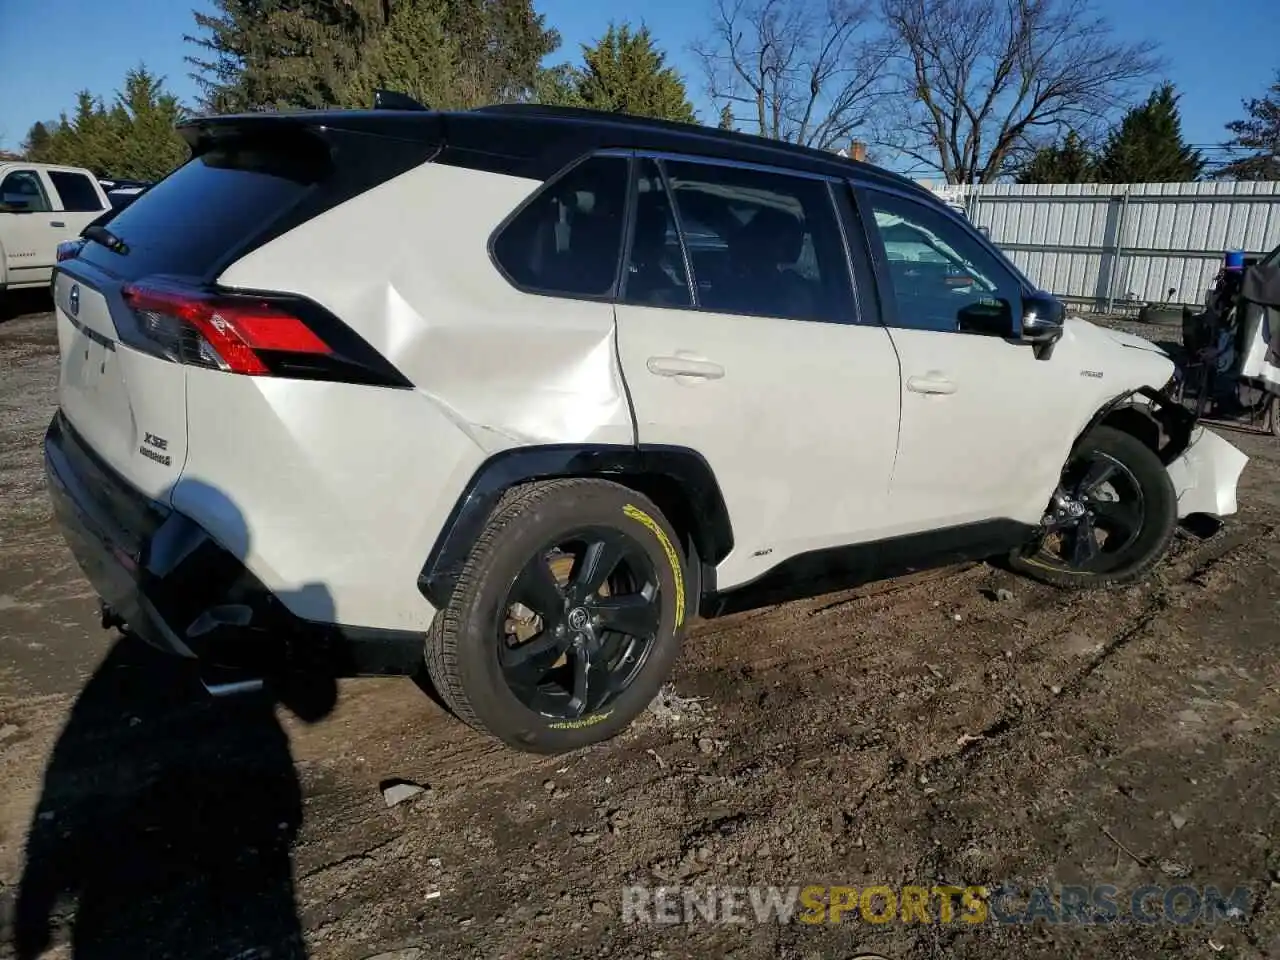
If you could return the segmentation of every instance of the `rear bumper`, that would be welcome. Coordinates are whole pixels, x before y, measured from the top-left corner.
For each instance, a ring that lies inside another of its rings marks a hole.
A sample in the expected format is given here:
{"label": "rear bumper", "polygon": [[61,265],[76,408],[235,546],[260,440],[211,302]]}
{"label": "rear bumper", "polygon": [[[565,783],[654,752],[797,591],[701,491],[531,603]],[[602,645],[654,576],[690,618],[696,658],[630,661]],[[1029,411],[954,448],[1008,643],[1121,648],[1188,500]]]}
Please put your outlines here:
{"label": "rear bumper", "polygon": [[297,617],[234,556],[193,520],[139,493],[93,453],[59,410],[48,429],[44,443],[46,480],[56,520],[87,580],[132,633],[156,647],[218,669],[262,677],[292,667],[316,668],[341,676],[415,673],[421,658],[421,638],[418,634],[314,622]]}

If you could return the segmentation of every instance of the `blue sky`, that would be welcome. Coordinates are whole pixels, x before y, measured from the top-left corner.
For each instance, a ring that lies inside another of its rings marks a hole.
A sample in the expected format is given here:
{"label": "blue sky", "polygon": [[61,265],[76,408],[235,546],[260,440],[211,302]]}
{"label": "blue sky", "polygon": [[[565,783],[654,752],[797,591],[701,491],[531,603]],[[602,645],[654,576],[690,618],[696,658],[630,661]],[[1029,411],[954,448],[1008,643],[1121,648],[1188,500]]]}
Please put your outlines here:
{"label": "blue sky", "polygon": [[[182,36],[193,29],[190,0],[2,0],[5,9],[0,21],[0,149],[16,149],[33,121],[55,118],[73,107],[76,90],[85,88],[108,95],[120,85],[125,71],[141,61],[168,78],[171,87],[182,99],[193,99],[196,90],[183,56],[193,51]],[[1155,6],[1148,0],[1097,0],[1125,38],[1158,40],[1167,65],[1164,73],[1181,91],[1185,134],[1192,144],[1216,144],[1224,139],[1223,123],[1240,115],[1242,97],[1262,95],[1280,64],[1274,30],[1250,28],[1248,7],[1207,0],[1167,0]],[[693,100],[706,118],[709,113],[689,43],[704,33],[712,0],[535,0],[535,5],[561,33],[565,43],[557,58],[577,59],[578,45],[600,36],[610,20],[644,18],[676,67],[686,74]]]}

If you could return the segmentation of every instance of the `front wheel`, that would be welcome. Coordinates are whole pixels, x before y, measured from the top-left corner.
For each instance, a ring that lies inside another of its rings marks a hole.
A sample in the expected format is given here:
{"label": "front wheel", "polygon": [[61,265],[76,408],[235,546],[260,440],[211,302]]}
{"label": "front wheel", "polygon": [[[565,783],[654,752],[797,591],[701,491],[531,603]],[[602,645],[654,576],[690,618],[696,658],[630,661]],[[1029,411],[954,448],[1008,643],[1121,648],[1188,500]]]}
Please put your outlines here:
{"label": "front wheel", "polygon": [[1177,524],[1177,497],[1166,469],[1155,453],[1134,436],[1108,427],[1096,428],[1078,443],[1062,472],[1060,483],[1047,510],[1042,534],[1031,544],[1011,555],[1010,564],[1021,573],[1057,586],[1088,589],[1126,584],[1145,576],[1166,553]]}

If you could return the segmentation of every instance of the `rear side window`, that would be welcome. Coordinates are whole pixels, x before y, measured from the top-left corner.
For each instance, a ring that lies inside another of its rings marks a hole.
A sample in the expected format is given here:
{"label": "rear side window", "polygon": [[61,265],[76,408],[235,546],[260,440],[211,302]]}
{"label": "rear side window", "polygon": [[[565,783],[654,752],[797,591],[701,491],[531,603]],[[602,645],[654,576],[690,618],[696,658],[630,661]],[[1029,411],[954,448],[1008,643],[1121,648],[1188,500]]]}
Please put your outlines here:
{"label": "rear side window", "polygon": [[61,171],[49,171],[49,175],[54,187],[61,199],[64,210],[68,212],[94,212],[105,209],[91,180],[83,174]]}
{"label": "rear side window", "polygon": [[833,322],[855,322],[851,277],[833,201],[825,181],[745,168],[684,162],[667,162],[666,169],[693,271],[698,308],[727,313],[760,315]]}
{"label": "rear side window", "polygon": [[614,291],[621,252],[627,189],[628,160],[618,157],[596,157],[580,163],[538,192],[503,228],[493,242],[493,256],[514,285],[533,292],[576,297],[610,297]]}
{"label": "rear side window", "polygon": [[327,149],[303,137],[260,142],[238,141],[218,146],[194,158],[108,217],[108,229],[128,246],[127,254],[113,253],[100,244],[89,243],[79,256],[127,279],[160,273],[202,278],[268,228],[331,174]]}

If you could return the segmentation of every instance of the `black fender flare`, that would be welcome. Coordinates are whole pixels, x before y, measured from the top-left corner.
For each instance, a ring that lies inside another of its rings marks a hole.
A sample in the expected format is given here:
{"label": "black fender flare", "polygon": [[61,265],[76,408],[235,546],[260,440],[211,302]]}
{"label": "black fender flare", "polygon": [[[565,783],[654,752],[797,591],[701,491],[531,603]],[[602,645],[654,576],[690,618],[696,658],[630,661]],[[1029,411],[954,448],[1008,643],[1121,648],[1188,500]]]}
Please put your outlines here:
{"label": "black fender flare", "polygon": [[705,582],[708,567],[712,570],[733,548],[733,535],[728,510],[710,464],[697,452],[688,448],[664,445],[557,444],[514,448],[492,455],[479,466],[451,511],[423,567],[418,582],[419,590],[437,610],[447,605],[471,550],[500,499],[510,487],[533,481],[573,477],[609,479],[645,493],[666,511],[679,513],[668,518],[689,538],[689,556],[698,563],[703,590],[713,586]]}

